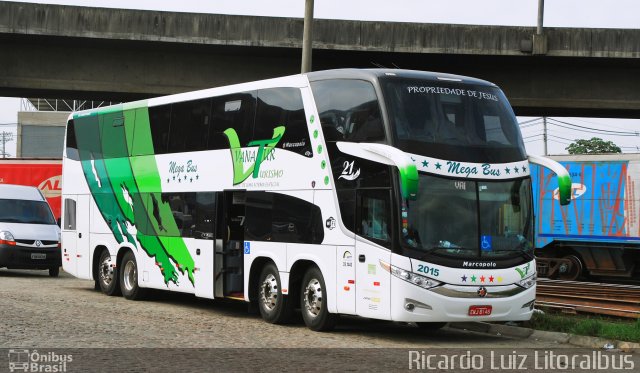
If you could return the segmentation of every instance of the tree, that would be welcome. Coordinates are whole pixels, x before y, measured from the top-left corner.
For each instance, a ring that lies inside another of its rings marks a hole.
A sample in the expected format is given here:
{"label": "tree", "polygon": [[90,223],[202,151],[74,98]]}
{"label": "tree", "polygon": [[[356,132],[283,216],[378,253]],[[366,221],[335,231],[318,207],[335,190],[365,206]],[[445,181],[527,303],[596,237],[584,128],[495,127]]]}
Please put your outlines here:
{"label": "tree", "polygon": [[594,137],[589,140],[583,139],[577,140],[564,149],[568,150],[569,154],[575,154],[618,153],[622,152],[620,148],[611,141],[605,141],[600,138]]}

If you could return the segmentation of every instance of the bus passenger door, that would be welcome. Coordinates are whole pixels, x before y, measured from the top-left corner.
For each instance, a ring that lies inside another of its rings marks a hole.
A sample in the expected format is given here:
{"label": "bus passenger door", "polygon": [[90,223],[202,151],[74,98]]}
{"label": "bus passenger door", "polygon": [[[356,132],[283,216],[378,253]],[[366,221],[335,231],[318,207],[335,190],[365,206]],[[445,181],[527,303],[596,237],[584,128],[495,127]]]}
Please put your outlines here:
{"label": "bus passenger door", "polygon": [[62,252],[62,262],[64,271],[73,275],[78,278],[91,279],[91,261],[89,239],[89,223],[90,219],[89,215],[90,211],[89,206],[90,196],[86,195],[66,195],[64,201],[64,211],[63,220],[61,226]]}
{"label": "bus passenger door", "polygon": [[357,235],[354,261],[356,269],[356,311],[359,316],[381,319],[390,319],[390,277],[390,273],[383,268],[380,262],[390,263],[391,251],[385,248],[391,241],[391,237],[390,202],[390,194],[388,190],[358,190],[356,197],[356,231]]}
{"label": "bus passenger door", "polygon": [[76,277],[83,279],[92,279],[91,262],[93,250],[90,244],[90,218],[91,220],[90,213],[91,212],[90,205],[91,195],[77,195],[77,243],[76,247],[77,267],[77,272]]}
{"label": "bus passenger door", "polygon": [[216,199],[218,193],[208,192],[198,192],[196,195],[196,201],[199,208],[193,230],[192,235],[195,245],[195,261],[197,270],[194,272],[195,292],[196,296],[207,298],[214,298],[214,290],[215,246],[217,241],[215,229],[216,225],[216,213],[218,206]]}
{"label": "bus passenger door", "polygon": [[236,299],[244,299],[244,256],[243,258],[244,242],[245,198],[245,191],[224,191],[219,205],[224,207],[218,210],[218,220],[222,223],[218,226],[220,230],[218,236],[221,240],[216,240],[215,251],[215,279],[214,281],[216,297],[224,297]]}
{"label": "bus passenger door", "polygon": [[63,270],[71,275],[76,276],[77,272],[77,263],[76,250],[78,237],[77,226],[77,195],[65,195],[63,203],[63,212],[61,225],[62,255],[62,262]]}

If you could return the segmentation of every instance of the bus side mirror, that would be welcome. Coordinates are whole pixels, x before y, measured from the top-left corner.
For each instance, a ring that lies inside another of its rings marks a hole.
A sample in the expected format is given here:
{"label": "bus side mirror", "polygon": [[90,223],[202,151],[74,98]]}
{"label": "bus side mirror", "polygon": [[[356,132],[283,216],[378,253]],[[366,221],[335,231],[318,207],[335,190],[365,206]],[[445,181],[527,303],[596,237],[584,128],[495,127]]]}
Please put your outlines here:
{"label": "bus side mirror", "polygon": [[560,205],[568,205],[571,200],[571,189],[572,183],[571,178],[566,168],[559,163],[549,158],[531,155],[529,155],[528,159],[530,163],[536,164],[548,169],[555,173],[557,176],[558,188]]}

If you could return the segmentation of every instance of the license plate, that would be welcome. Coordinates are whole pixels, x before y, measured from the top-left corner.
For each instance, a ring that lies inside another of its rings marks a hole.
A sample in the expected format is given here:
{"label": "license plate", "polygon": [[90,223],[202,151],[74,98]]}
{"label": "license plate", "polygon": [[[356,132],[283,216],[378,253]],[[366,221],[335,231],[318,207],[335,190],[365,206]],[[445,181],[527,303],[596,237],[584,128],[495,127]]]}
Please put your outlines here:
{"label": "license plate", "polygon": [[468,315],[471,316],[486,316],[491,315],[492,310],[492,306],[488,305],[489,306],[470,306],[469,308]]}
{"label": "license plate", "polygon": [[40,260],[42,259],[46,259],[46,254],[42,253],[32,253],[31,255],[31,259],[36,259]]}

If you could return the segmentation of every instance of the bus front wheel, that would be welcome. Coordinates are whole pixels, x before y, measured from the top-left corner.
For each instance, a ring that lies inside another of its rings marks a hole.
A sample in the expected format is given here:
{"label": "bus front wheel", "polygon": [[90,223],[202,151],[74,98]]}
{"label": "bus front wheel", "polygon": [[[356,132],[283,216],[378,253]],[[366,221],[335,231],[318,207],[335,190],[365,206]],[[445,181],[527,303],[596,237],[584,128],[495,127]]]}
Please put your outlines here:
{"label": "bus front wheel", "polygon": [[288,322],[292,313],[292,309],[288,298],[283,296],[280,275],[274,263],[269,263],[262,269],[258,284],[259,306],[259,310],[262,317],[265,321],[275,324],[280,324]]}
{"label": "bus front wheel", "polygon": [[315,331],[327,331],[333,329],[337,319],[337,315],[329,313],[327,309],[327,293],[325,283],[321,271],[316,267],[312,267],[308,269],[303,278],[301,293],[301,303],[300,305],[303,319],[308,328]]}

